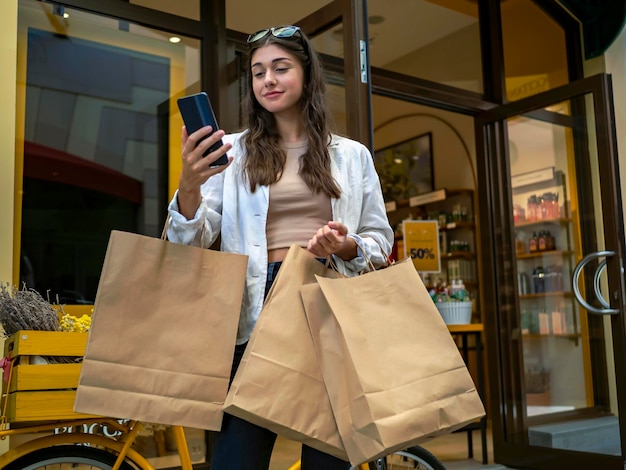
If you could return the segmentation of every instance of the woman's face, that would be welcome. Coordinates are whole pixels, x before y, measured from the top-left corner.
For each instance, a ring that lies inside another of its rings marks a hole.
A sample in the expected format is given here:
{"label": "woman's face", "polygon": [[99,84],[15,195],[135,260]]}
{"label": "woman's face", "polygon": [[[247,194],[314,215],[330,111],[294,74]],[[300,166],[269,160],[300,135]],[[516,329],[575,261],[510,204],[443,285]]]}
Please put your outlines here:
{"label": "woman's face", "polygon": [[303,93],[304,79],[304,73],[303,66],[295,55],[274,44],[269,44],[254,51],[251,59],[252,87],[254,95],[261,106],[274,115],[300,113],[299,102]]}

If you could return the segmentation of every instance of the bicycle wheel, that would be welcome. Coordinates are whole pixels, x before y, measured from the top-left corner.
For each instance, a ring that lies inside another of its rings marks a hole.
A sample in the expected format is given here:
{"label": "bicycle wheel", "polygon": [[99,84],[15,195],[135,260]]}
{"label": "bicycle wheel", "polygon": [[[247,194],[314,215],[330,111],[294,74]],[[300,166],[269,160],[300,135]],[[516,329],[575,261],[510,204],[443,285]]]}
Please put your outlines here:
{"label": "bicycle wheel", "polygon": [[424,448],[419,446],[414,446],[402,451],[398,451],[385,457],[369,464],[371,470],[406,470],[410,469],[415,470],[446,470],[445,466],[430,452]]}
{"label": "bicycle wheel", "polygon": [[[63,470],[67,469],[78,470],[111,470],[116,460],[116,455],[101,449],[87,446],[77,445],[60,445],[36,450],[19,458],[6,466],[5,470]],[[120,470],[135,470],[140,468],[125,462],[121,465]]]}

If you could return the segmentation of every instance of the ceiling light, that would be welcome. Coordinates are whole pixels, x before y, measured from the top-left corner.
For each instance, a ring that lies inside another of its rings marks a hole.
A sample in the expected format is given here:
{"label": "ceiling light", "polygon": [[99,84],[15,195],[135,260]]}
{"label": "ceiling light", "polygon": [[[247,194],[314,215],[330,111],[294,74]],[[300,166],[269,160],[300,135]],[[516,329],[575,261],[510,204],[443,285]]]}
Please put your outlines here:
{"label": "ceiling light", "polygon": [[176,44],[177,43],[181,42],[181,38],[176,36],[174,36],[169,38],[169,42]]}

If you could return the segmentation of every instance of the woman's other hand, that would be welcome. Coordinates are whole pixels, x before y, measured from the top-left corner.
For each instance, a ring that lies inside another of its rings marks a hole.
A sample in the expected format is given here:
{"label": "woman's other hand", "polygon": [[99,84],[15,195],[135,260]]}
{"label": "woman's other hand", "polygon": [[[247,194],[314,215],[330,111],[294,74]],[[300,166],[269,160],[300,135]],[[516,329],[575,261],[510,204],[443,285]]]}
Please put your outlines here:
{"label": "woman's other hand", "polygon": [[317,257],[325,258],[333,254],[344,260],[349,260],[357,257],[357,246],[356,241],[352,238],[347,236],[348,232],[348,226],[336,221],[331,221],[326,225],[321,227],[309,241],[307,247],[308,251]]}
{"label": "woman's other hand", "polygon": [[210,126],[201,129],[189,135],[183,125],[182,134],[182,169],[179,183],[178,200],[179,212],[189,219],[193,218],[201,201],[200,187],[212,176],[225,170],[232,163],[232,157],[228,157],[228,164],[216,167],[211,167],[212,163],[225,154],[232,148],[232,144],[225,144],[216,150],[203,157],[205,151],[225,136],[224,131],[219,130],[205,139],[201,140],[213,130]]}

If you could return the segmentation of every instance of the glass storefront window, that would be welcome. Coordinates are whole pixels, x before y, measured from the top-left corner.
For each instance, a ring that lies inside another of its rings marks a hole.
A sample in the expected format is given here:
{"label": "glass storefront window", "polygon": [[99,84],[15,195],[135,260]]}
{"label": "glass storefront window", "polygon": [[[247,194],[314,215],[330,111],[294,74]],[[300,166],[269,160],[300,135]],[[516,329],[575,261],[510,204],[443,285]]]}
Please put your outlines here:
{"label": "glass storefront window", "polygon": [[[21,219],[20,282],[64,304],[93,304],[110,231],[116,229],[160,237],[171,189],[167,187],[171,172],[170,155],[180,155],[180,130],[182,123],[174,99],[199,86],[200,42],[186,37],[178,44],[169,43],[169,33],[67,8],[60,10],[49,4],[27,0],[20,0],[18,38],[17,161],[23,161]],[[174,166],[179,158],[171,158]]]}
{"label": "glass storefront window", "polygon": [[268,27],[293,24],[318,10],[328,4],[332,3],[332,0],[311,0],[304,2],[286,2],[283,0],[269,0],[265,1],[261,4],[255,3],[248,0],[226,0],[226,28],[233,30],[243,32],[248,34]]}
{"label": "glass storefront window", "polygon": [[[480,93],[483,91],[478,12],[477,4],[472,2],[459,2],[444,0],[405,0],[401,2],[394,2],[392,9],[386,0],[369,0],[368,5],[370,52],[370,66]],[[317,37],[314,44],[320,52],[334,56],[343,57],[343,33],[342,24]]]}
{"label": "glass storefront window", "polygon": [[[405,194],[402,198],[406,199],[419,193],[442,188],[476,188],[475,155],[469,150],[474,148],[473,132],[474,124],[471,117],[426,106],[374,94],[372,98],[374,129],[374,146],[376,152],[409,140],[432,133],[432,185],[430,189]],[[379,174],[384,173],[379,167]]]}
{"label": "glass storefront window", "polygon": [[[501,15],[505,71],[506,97],[507,101],[513,101],[545,91],[559,86],[568,83],[568,69],[565,33],[562,27],[551,18],[532,1],[524,0],[508,0],[501,2]],[[529,24],[533,24],[532,35],[528,28]]]}
{"label": "glass storefront window", "polygon": [[175,2],[164,0],[129,0],[129,3],[180,16],[195,20],[200,20],[200,0],[186,0],[182,2]]}

